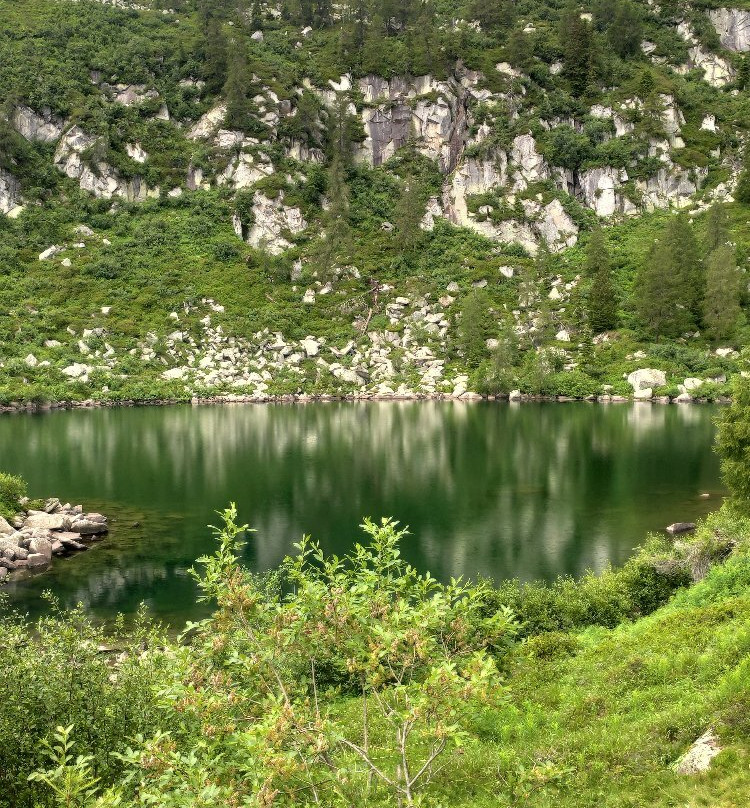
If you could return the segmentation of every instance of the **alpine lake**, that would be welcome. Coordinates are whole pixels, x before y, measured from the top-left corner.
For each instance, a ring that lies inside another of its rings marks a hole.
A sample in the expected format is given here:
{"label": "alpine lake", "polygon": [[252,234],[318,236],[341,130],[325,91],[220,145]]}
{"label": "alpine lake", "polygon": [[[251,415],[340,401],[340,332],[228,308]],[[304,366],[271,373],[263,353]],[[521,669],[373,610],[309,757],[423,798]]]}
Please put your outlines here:
{"label": "alpine lake", "polygon": [[401,553],[411,563],[445,581],[454,576],[552,580],[559,575],[578,576],[624,562],[649,533],[677,521],[694,521],[720,506],[723,493],[713,441],[718,407],[709,405],[459,402],[438,401],[145,407],[62,411],[0,415],[2,469],[25,477],[31,497],[55,497],[108,515],[111,533],[87,551],[54,562],[46,572],[14,579],[4,588],[11,606],[36,617],[50,608],[42,593],[51,590],[65,609],[80,602],[97,620],[110,621],[119,612],[130,618],[143,601],[155,617],[177,628],[206,614],[207,606],[196,603],[197,587],[189,572],[197,557],[212,551],[215,543],[209,524],[220,524],[217,512],[236,501],[241,522],[252,526],[244,551],[244,564],[259,571],[276,567],[305,533],[320,541],[326,551],[343,556],[365,537],[359,527],[364,517],[393,517],[409,528]]}

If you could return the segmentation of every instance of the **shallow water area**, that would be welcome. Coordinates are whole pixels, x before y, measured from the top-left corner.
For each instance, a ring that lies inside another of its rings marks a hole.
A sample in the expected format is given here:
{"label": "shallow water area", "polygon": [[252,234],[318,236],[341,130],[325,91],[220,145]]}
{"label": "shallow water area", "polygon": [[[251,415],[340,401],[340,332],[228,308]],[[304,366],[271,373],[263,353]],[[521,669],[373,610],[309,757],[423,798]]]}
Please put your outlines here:
{"label": "shallow water area", "polygon": [[276,566],[305,532],[320,540],[326,550],[343,555],[363,536],[358,528],[364,516],[392,516],[411,529],[401,548],[408,561],[444,580],[456,575],[550,579],[624,562],[648,533],[676,521],[694,521],[720,505],[719,462],[712,449],[717,407],[632,404],[457,402],[331,403],[297,405],[173,406],[3,415],[0,419],[1,468],[25,476],[32,496],[54,496],[109,515],[112,532],[88,551],[54,562],[50,570],[3,586],[13,605],[36,616],[49,608],[40,593],[50,589],[66,607],[80,601],[98,618],[109,620],[119,611],[131,616],[143,600],[157,617],[177,626],[206,612],[195,604],[196,587],[188,572],[197,557],[213,549],[210,525],[229,501],[237,501],[241,521],[252,525],[244,561],[256,571]]}

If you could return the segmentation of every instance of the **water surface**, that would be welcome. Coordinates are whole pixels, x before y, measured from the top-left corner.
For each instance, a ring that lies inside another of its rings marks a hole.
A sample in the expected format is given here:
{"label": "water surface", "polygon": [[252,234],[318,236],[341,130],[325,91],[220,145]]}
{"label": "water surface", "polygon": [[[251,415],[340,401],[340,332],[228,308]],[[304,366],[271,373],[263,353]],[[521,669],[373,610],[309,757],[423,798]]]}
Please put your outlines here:
{"label": "water surface", "polygon": [[720,504],[718,459],[712,451],[716,408],[707,406],[609,405],[539,403],[375,402],[253,406],[185,406],[7,415],[0,417],[0,468],[26,477],[33,497],[51,495],[109,514],[113,528],[108,538],[85,553],[55,563],[49,571],[5,586],[13,603],[34,615],[45,609],[40,593],[49,588],[68,606],[80,601],[99,618],[132,612],[144,600],[157,616],[177,625],[202,613],[195,605],[195,586],[187,572],[196,557],[213,548],[208,523],[216,523],[215,511],[236,500],[242,520],[257,529],[246,550],[246,562],[259,571],[276,566],[304,532],[314,535],[328,550],[343,554],[362,536],[358,528],[364,516],[393,516],[412,529],[402,548],[409,561],[443,579],[456,575],[551,579],[560,574],[578,575],[625,561],[647,533],[675,521],[692,521]]}

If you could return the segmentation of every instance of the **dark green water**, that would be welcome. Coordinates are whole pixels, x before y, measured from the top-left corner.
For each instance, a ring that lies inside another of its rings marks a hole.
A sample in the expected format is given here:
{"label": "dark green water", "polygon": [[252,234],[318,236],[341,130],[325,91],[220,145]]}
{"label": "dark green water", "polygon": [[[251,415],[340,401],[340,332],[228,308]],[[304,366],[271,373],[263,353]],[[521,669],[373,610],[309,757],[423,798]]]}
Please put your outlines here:
{"label": "dark green water", "polygon": [[241,519],[257,529],[247,549],[246,563],[259,570],[275,566],[304,532],[314,535],[328,550],[344,554],[358,537],[362,516],[394,516],[412,529],[402,551],[409,560],[444,580],[455,574],[548,579],[624,562],[647,533],[675,521],[694,520],[720,504],[718,462],[712,451],[714,408],[706,406],[466,403],[435,402],[143,408],[0,416],[0,468],[25,476],[33,496],[53,495],[111,516],[111,536],[87,552],[55,563],[49,571],[5,586],[14,604],[35,615],[45,609],[40,593],[49,588],[67,605],[81,600],[93,614],[106,619],[121,611],[129,614],[144,600],[156,615],[176,625],[201,614],[194,604],[195,587],[187,572],[195,558],[213,548],[207,524],[217,522],[213,512],[236,500]]}

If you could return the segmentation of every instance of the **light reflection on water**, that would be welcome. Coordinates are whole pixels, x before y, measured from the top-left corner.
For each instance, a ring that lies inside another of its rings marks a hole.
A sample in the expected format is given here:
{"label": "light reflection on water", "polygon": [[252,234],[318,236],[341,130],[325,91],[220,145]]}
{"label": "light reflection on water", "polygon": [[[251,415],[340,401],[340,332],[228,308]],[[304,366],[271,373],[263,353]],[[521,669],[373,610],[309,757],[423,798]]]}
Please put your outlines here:
{"label": "light reflection on water", "polygon": [[[247,563],[259,570],[276,566],[304,532],[313,534],[329,550],[344,554],[360,536],[357,527],[364,516],[392,515],[412,529],[402,548],[408,560],[444,579],[452,575],[541,578],[601,569],[608,561],[621,564],[650,531],[677,520],[692,520],[719,504],[718,462],[711,449],[716,408],[697,406],[466,403],[462,402],[387,403],[143,408],[5,416],[0,419],[1,468],[27,477],[32,495],[53,495],[107,512],[114,522],[111,536],[86,554],[55,564],[49,572],[7,587],[15,604],[34,613],[43,608],[38,593],[49,587],[68,605],[79,600],[100,616],[133,611],[142,599],[160,616],[177,623],[196,615],[194,584],[185,571],[213,545],[206,523],[216,523],[215,511],[236,500],[242,519],[256,528],[246,554]],[[711,500],[698,499],[701,492],[712,493]]]}

